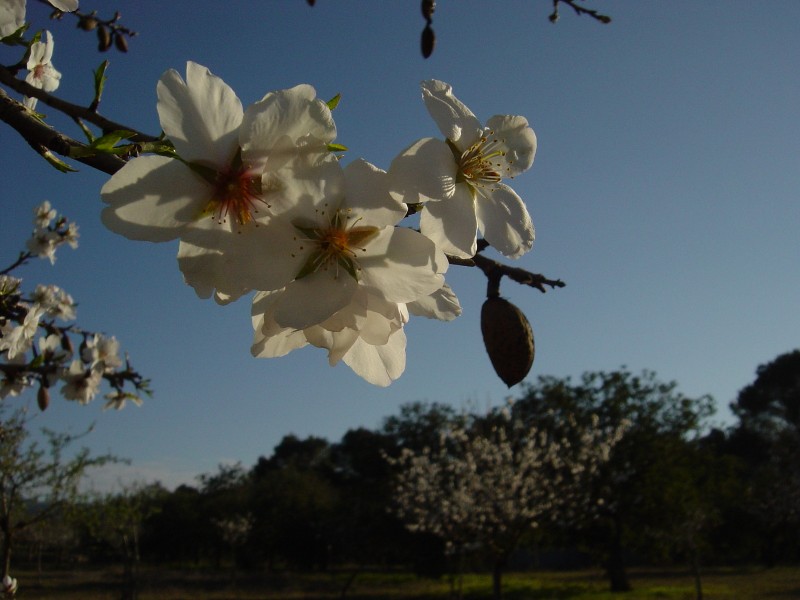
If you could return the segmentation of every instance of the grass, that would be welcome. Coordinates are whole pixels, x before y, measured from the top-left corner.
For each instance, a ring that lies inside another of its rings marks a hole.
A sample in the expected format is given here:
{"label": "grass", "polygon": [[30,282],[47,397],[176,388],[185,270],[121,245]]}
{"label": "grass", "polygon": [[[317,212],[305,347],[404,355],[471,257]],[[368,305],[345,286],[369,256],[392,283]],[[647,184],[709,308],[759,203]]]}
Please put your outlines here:
{"label": "grass", "polygon": [[[148,569],[141,570],[139,600],[325,600],[339,598],[352,573],[342,572],[323,574],[238,574],[234,580],[230,573]],[[689,572],[677,570],[633,570],[629,572],[634,591],[622,594],[611,594],[600,571],[513,573],[504,576],[504,599],[512,600],[695,600],[694,584]],[[800,598],[800,567],[781,567],[770,569],[715,569],[703,573],[704,600],[788,600]],[[119,600],[121,579],[119,570],[81,570],[41,573],[15,572],[20,584],[18,600]],[[359,600],[375,599],[410,600],[445,600],[450,597],[451,583],[447,577],[440,580],[421,579],[409,574],[365,572],[357,575],[348,589],[346,597]],[[462,589],[465,600],[491,598],[491,577],[487,574],[468,574],[463,577]]]}

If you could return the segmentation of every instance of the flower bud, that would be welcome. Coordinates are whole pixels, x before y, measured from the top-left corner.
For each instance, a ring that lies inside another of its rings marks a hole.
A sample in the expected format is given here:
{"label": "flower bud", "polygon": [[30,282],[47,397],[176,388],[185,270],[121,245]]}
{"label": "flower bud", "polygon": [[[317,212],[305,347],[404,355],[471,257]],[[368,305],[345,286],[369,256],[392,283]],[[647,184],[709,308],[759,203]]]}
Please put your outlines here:
{"label": "flower bud", "polygon": [[101,25],[97,28],[98,46],[98,50],[102,52],[107,51],[110,47],[112,42],[111,39],[111,35],[108,29],[105,26]]}
{"label": "flower bud", "polygon": [[433,30],[428,23],[422,32],[421,39],[421,51],[424,58],[428,58],[432,53],[434,49],[435,43],[435,35]]}
{"label": "flower bud", "polygon": [[424,18],[430,23],[432,16],[435,11],[436,4],[435,0],[422,0],[421,5],[421,10]]}
{"label": "flower bud", "polygon": [[529,322],[525,316],[515,305],[500,297],[489,297],[483,304],[481,314],[481,329],[485,346],[491,362],[497,374],[506,385],[510,387],[522,381],[530,370],[534,359],[535,349],[533,333]]}
{"label": "flower bud", "polygon": [[124,35],[120,34],[114,35],[114,43],[116,48],[121,52],[126,53],[128,50],[128,45],[127,40]]}
{"label": "flower bud", "polygon": [[41,385],[38,390],[37,395],[37,403],[40,410],[42,411],[46,410],[49,405],[50,398],[50,394],[48,389],[43,385]]}
{"label": "flower bud", "polygon": [[78,23],[78,27],[86,31],[91,31],[95,29],[98,25],[98,21],[95,17],[91,16],[87,16],[80,19]]}

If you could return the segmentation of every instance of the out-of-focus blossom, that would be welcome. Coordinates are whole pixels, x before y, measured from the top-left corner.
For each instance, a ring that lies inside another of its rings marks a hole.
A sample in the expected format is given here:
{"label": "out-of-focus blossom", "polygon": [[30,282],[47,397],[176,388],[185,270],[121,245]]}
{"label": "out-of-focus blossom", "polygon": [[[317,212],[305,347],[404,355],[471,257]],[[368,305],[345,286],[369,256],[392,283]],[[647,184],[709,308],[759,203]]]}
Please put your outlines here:
{"label": "out-of-focus blossom", "polygon": [[13,597],[18,589],[18,584],[17,579],[13,578],[8,575],[5,575],[2,580],[2,590],[6,597]]}
{"label": "out-of-focus blossom", "polygon": [[14,360],[16,357],[24,354],[31,349],[35,335],[39,326],[40,319],[45,311],[37,304],[36,304],[29,308],[27,313],[23,321],[20,325],[14,326],[9,322],[0,326],[0,352],[6,351],[8,360]]}
{"label": "out-of-focus blossom", "polygon": [[61,375],[64,382],[61,391],[65,399],[77,401],[81,404],[87,404],[94,398],[97,393],[102,380],[102,368],[92,367],[87,369],[81,361],[76,360],[71,363],[69,368]]}
{"label": "out-of-focus blossom", "polygon": [[527,209],[518,195],[502,181],[520,174],[532,165],[537,144],[535,135],[524,116],[494,115],[483,126],[470,110],[453,95],[451,86],[441,81],[431,80],[422,83],[422,92],[426,107],[446,139],[424,138],[414,143],[394,159],[389,169],[393,193],[405,203],[426,203],[419,220],[421,231],[437,243],[446,253],[461,257],[472,257],[476,251],[477,230],[494,247],[506,256],[516,258],[529,251],[534,240],[534,228]]}
{"label": "out-of-focus blossom", "polygon": [[81,349],[81,359],[93,368],[98,368],[104,372],[109,372],[121,367],[123,363],[119,356],[119,343],[115,337],[107,337],[100,334],[95,334],[86,340]]}
{"label": "out-of-focus blossom", "polygon": [[27,249],[34,255],[40,258],[47,258],[54,265],[56,258],[56,250],[62,239],[60,235],[56,232],[46,228],[37,228],[26,242]]}
{"label": "out-of-focus blossom", "polygon": [[[61,75],[51,63],[54,47],[53,35],[48,31],[44,32],[45,41],[34,42],[31,46],[27,66],[29,72],[25,80],[29,84],[46,92],[53,92],[59,87]],[[29,109],[33,110],[37,103],[37,98],[26,97],[25,104]]]}
{"label": "out-of-focus blossom", "polygon": [[2,274],[0,277],[0,296],[8,295],[13,294],[18,292],[21,283],[21,279],[6,274]]}
{"label": "out-of-focus blossom", "polygon": [[105,394],[106,402],[102,410],[114,409],[115,410],[122,410],[128,401],[130,401],[138,407],[142,405],[143,403],[140,397],[132,393],[116,390],[106,395]]}
{"label": "out-of-focus blossom", "polygon": [[57,211],[53,209],[49,201],[45,200],[38,206],[34,210],[34,225],[38,228],[48,228],[57,215]]}
{"label": "out-of-focus blossom", "polygon": [[76,318],[75,303],[73,299],[69,294],[59,287],[51,284],[48,285],[38,284],[32,296],[33,301],[40,305],[48,316],[66,321],[74,320]]}

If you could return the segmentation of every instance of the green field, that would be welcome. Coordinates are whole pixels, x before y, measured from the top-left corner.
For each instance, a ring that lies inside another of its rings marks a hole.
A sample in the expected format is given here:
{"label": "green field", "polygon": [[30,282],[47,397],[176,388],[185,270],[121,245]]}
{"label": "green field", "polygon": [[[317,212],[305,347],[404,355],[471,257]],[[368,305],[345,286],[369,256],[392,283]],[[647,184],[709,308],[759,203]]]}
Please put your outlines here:
{"label": "green field", "polygon": [[[341,572],[326,574],[287,574],[253,575],[224,572],[195,572],[143,569],[140,574],[139,600],[283,600],[296,599],[317,600],[342,598],[342,591],[347,587],[345,598],[369,599],[426,600],[451,598],[451,582],[446,578],[439,580],[420,579],[410,574],[365,572],[356,574]],[[510,573],[504,579],[504,597],[508,600],[608,600],[612,598],[619,600],[690,600],[695,598],[694,581],[688,572],[675,570],[650,570],[630,570],[633,591],[622,594],[610,594],[600,571]],[[712,569],[703,574],[704,600],[788,600],[800,598],[800,567],[782,567],[769,569]],[[121,573],[108,570],[16,574],[20,583],[18,600],[119,600]],[[464,599],[491,598],[491,579],[489,574],[464,576],[462,587]]]}

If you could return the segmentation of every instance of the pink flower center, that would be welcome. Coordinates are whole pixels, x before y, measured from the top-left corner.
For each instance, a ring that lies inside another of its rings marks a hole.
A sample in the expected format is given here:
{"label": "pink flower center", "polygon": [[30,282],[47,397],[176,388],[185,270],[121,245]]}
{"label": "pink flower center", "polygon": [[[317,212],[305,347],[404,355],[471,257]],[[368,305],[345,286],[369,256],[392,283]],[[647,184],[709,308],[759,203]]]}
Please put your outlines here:
{"label": "pink flower center", "polygon": [[211,214],[220,224],[227,223],[229,218],[240,228],[244,225],[253,221],[258,212],[259,204],[265,203],[261,197],[261,180],[247,167],[243,165],[237,167],[232,167],[223,172],[218,172],[213,196],[205,208],[205,212]]}

